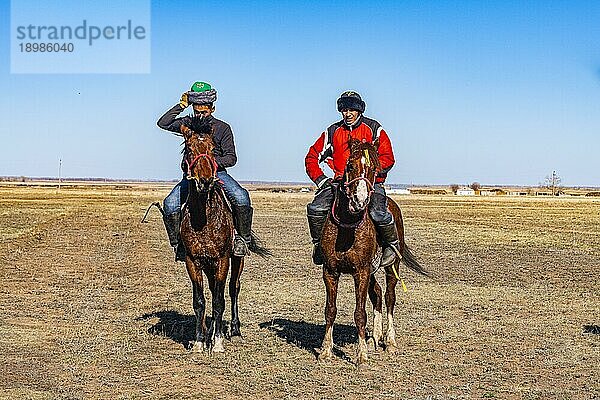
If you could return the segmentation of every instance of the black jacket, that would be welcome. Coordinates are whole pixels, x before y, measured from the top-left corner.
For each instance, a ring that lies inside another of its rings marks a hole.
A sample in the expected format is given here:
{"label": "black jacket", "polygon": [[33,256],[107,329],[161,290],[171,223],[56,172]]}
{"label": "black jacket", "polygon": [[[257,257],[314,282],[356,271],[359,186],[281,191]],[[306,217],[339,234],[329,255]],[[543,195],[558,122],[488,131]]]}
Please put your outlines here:
{"label": "black jacket", "polygon": [[[237,159],[233,134],[230,126],[225,122],[215,118],[212,115],[207,118],[208,123],[213,127],[213,139],[215,146],[213,152],[219,171],[223,171],[227,168],[236,165]],[[157,125],[161,128],[170,131],[181,137],[180,129],[181,125],[189,126],[191,116],[177,117],[184,109],[181,105],[177,104],[169,110],[157,121]]]}

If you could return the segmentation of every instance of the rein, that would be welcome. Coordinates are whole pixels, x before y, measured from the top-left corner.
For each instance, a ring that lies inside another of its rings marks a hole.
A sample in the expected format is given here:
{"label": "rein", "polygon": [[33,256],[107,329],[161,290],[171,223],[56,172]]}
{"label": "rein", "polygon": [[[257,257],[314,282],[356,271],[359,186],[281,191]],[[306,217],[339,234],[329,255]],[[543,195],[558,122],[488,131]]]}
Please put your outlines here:
{"label": "rein", "polygon": [[360,181],[365,181],[369,189],[367,200],[367,204],[370,200],[371,195],[374,191],[374,187],[373,183],[363,176],[352,179],[352,180],[343,183],[344,189],[344,193],[349,200],[350,196],[350,185],[353,183]]}
{"label": "rein", "polygon": [[[368,189],[367,200],[367,204],[370,203],[372,193],[374,192],[374,185],[369,179],[365,177],[363,171],[363,175],[350,180],[347,180],[342,183],[344,189],[338,191],[343,193],[349,201],[351,200],[350,185],[357,182],[364,181],[367,185]],[[336,195],[333,203],[332,208],[331,214],[334,221],[337,225],[343,228],[353,229],[359,227],[363,223],[366,218],[367,212],[367,208],[362,212],[363,214],[361,219],[354,223],[347,224],[341,221],[336,215],[336,209],[338,201],[338,195],[336,190]],[[365,149],[364,152],[365,158],[370,166],[370,158],[367,151]],[[347,179],[347,174],[344,175]]]}
{"label": "rein", "polygon": [[342,193],[347,194],[338,189],[336,193],[331,212],[331,216],[336,225],[343,228],[349,229],[353,229],[357,228],[362,225],[366,218],[367,212],[367,208],[362,212],[362,216],[357,222],[351,223],[345,223],[340,220],[336,215],[336,211],[338,200],[338,192],[342,192]]}
{"label": "rein", "polygon": [[185,158],[185,162],[187,166],[187,178],[191,180],[190,174],[192,167],[197,163],[200,158],[208,158],[211,162],[212,177],[215,178],[217,172],[218,166],[212,154],[205,153],[199,154],[191,161],[193,162],[189,163]]}

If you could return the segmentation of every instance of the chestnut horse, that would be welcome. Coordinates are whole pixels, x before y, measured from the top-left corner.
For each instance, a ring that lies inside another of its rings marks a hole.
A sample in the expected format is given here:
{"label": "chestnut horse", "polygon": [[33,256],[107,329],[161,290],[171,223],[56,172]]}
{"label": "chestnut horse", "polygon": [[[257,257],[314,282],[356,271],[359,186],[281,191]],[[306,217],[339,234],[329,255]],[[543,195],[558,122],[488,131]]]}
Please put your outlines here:
{"label": "chestnut horse", "polygon": [[408,267],[421,274],[427,275],[426,271],[421,267],[404,241],[404,231],[402,217],[399,206],[388,197],[388,207],[394,217],[400,243],[400,253],[393,265],[386,267],[386,291],[385,296],[388,325],[384,339],[383,336],[382,305],[382,290],[372,272],[378,249],[375,226],[368,215],[368,207],[376,175],[380,168],[377,151],[378,141],[373,144],[350,139],[349,144],[350,154],[342,180],[337,189],[332,209],[324,225],[321,244],[325,261],[323,267],[323,278],[327,294],[325,311],[326,325],[319,361],[327,360],[333,358],[333,326],[337,311],[336,302],[339,278],[342,273],[352,274],[354,280],[356,304],[354,318],[358,333],[357,365],[364,364],[368,359],[367,353],[366,330],[367,316],[365,308],[366,298],[368,294],[374,309],[373,338],[376,347],[383,338],[387,351],[394,351],[396,347],[393,313],[396,300],[395,290],[398,280],[397,269],[401,259]]}
{"label": "chestnut horse", "polygon": [[[240,287],[240,278],[244,265],[244,258],[232,256],[232,250],[234,231],[234,222],[232,213],[228,207],[223,190],[217,178],[217,165],[213,156],[212,128],[199,117],[193,117],[190,126],[181,125],[180,130],[185,139],[184,162],[187,167],[187,178],[189,182],[188,197],[183,208],[180,234],[186,250],[186,267],[193,287],[193,306],[196,318],[196,338],[193,348],[198,351],[206,349],[216,352],[223,352],[223,317],[225,306],[224,292],[226,280],[231,260],[231,275],[229,285],[229,293],[231,300],[231,317],[230,332],[232,340],[241,339],[240,324],[238,310],[238,298]],[[211,327],[207,330],[205,315],[206,308],[203,285],[203,272],[207,278],[212,297],[212,318]],[[269,255],[269,251],[258,244],[258,238],[253,234],[250,250],[262,256]]]}

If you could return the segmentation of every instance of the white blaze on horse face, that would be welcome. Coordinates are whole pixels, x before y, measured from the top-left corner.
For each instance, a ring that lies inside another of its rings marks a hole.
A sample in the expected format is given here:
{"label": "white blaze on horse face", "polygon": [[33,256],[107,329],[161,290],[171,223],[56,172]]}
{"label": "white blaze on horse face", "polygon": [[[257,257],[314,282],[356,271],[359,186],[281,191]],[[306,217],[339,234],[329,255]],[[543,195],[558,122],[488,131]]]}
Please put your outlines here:
{"label": "white blaze on horse face", "polygon": [[357,185],[356,193],[356,197],[357,201],[361,206],[366,205],[368,198],[369,193],[367,185],[365,181],[364,180],[360,180]]}

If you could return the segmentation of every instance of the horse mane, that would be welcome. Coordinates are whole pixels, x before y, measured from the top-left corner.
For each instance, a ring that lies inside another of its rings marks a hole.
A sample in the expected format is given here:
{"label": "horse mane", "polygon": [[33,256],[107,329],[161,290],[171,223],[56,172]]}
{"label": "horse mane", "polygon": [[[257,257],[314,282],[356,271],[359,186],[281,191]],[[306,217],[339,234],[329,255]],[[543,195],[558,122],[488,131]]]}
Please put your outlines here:
{"label": "horse mane", "polygon": [[207,119],[202,116],[191,116],[190,124],[188,127],[198,135],[203,136],[208,136],[212,135],[212,126],[208,123]]}
{"label": "horse mane", "polygon": [[[212,137],[213,131],[212,127],[206,119],[202,116],[198,116],[190,115],[190,122],[184,125],[193,131],[197,135],[192,135],[193,138],[202,137]],[[181,151],[182,154],[185,154],[187,146],[185,146],[185,141],[181,144],[183,144],[183,148]]]}

